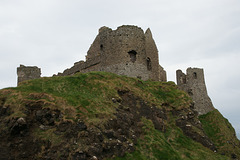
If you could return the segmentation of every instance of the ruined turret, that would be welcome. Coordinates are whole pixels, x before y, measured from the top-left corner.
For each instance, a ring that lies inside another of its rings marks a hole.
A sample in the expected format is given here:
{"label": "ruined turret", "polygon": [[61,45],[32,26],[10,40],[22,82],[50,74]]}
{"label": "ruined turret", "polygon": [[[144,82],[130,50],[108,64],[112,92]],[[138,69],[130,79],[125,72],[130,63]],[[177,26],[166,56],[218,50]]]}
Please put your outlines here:
{"label": "ruined turret", "polygon": [[29,66],[19,65],[21,66],[17,68],[18,82],[17,82],[18,84],[23,81],[34,79],[40,78],[41,76],[41,69],[35,66]]}
{"label": "ruined turret", "polygon": [[118,27],[115,31],[107,27],[101,27],[98,34],[95,39],[88,51],[85,62],[77,63],[72,67],[59,74],[61,76],[74,74],[78,72],[101,71],[110,72],[131,77],[136,77],[145,80],[151,79],[157,81],[166,81],[166,73],[163,68],[159,64],[158,50],[152,36],[150,29],[145,32],[140,28],[136,26],[125,25]]}
{"label": "ruined turret", "polygon": [[194,102],[194,105],[195,109],[199,114],[200,115],[205,114],[213,110],[214,108],[210,98],[209,97],[207,93],[207,91],[204,78],[204,74],[203,69],[197,68],[188,68],[186,74],[184,74],[181,70],[177,70],[176,72],[177,78],[177,84],[179,87],[181,89],[188,93],[192,98]]}

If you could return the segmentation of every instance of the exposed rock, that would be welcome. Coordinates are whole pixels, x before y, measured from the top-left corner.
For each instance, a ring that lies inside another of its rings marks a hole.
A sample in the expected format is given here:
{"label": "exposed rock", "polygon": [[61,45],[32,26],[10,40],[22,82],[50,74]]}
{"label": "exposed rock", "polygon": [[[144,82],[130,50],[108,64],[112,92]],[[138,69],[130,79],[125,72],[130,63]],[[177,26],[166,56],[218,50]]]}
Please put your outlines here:
{"label": "exposed rock", "polygon": [[25,119],[21,117],[19,118],[15,121],[15,122],[10,128],[10,132],[12,135],[23,134],[23,131],[27,129],[27,124]]}
{"label": "exposed rock", "polygon": [[87,128],[87,127],[83,121],[79,121],[78,123],[77,121],[76,128],[76,129],[80,131],[88,129]]}
{"label": "exposed rock", "polygon": [[[210,148],[212,151],[216,151],[216,148],[212,141],[208,138],[204,132],[203,127],[202,129],[201,123],[198,119],[198,113],[192,109],[194,107],[189,107],[189,111],[185,110],[180,110],[176,111],[176,110],[173,111],[176,116],[177,114],[179,118],[176,121],[176,125],[182,129],[185,135],[200,143],[206,147]],[[185,114],[187,115],[184,115]]]}
{"label": "exposed rock", "polygon": [[[70,157],[73,159],[102,159],[105,157],[123,156],[127,152],[134,152],[137,140],[142,133],[141,117],[143,116],[152,119],[155,127],[161,131],[164,131],[164,122],[166,118],[165,112],[153,106],[147,105],[149,104],[129,91],[123,91],[119,90],[119,94],[122,100],[116,100],[116,103],[120,103],[119,108],[116,109],[115,118],[111,118],[104,124],[104,128],[97,126],[87,126],[84,121],[80,120],[76,122],[62,119],[60,115],[63,114],[58,110],[42,107],[46,104],[41,100],[24,100],[27,111],[26,111],[28,119],[21,117],[11,120],[8,124],[12,137],[14,140],[8,148],[13,151],[17,154],[11,155],[17,158],[24,157],[31,157],[31,155],[40,154],[46,159],[55,159],[56,155],[63,159],[67,159]],[[39,129],[43,132],[53,131],[52,136],[61,136],[61,143],[57,145],[50,141],[46,140],[33,139],[32,131]],[[28,147],[28,143],[32,143],[32,146],[38,145],[34,150],[26,152],[24,148]],[[81,151],[77,151],[78,146],[79,144],[84,146]],[[77,147],[68,148],[70,144]],[[39,149],[40,146],[44,146],[44,150]],[[63,150],[60,154],[59,150]]]}

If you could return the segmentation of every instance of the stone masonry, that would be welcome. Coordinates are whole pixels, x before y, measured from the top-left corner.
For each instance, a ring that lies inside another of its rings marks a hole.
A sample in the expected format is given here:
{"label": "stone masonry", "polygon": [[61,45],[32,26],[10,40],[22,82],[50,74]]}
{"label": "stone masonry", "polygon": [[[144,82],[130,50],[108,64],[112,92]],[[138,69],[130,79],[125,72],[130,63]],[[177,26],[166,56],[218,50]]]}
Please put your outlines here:
{"label": "stone masonry", "polygon": [[66,69],[63,73],[59,73],[58,76],[63,76],[70,75],[74,74],[78,72],[101,71],[110,72],[115,73],[119,75],[125,75],[131,77],[136,77],[145,80],[151,79],[157,81],[166,81],[166,73],[162,67],[159,64],[158,50],[152,36],[150,29],[147,29],[145,33],[142,29],[136,26],[125,25],[118,27],[115,31],[107,27],[103,27],[99,29],[99,33],[95,39],[93,43],[87,52],[86,61],[80,61],[75,63],[74,66],[69,69]]}
{"label": "stone masonry", "polygon": [[23,81],[34,79],[37,79],[41,77],[41,69],[35,66],[29,66],[19,65],[21,66],[17,68],[18,82],[18,84]]}
{"label": "stone masonry", "polygon": [[209,97],[207,93],[207,91],[204,78],[204,74],[203,69],[197,68],[188,68],[186,74],[184,74],[181,70],[177,70],[176,72],[177,78],[177,84],[179,87],[181,89],[189,94],[192,98],[194,102],[194,106],[196,111],[201,115],[205,114],[213,110],[214,108],[210,98]]}
{"label": "stone masonry", "polygon": [[[101,27],[97,36],[87,52],[86,61],[80,61],[75,63],[71,68],[67,69],[62,73],[58,73],[58,76],[63,76],[72,75],[79,72],[85,73],[92,71],[100,71],[111,72],[120,75],[125,75],[130,77],[134,77],[146,80],[150,79],[156,81],[167,81],[166,77],[166,73],[162,66],[159,65],[158,51],[150,30],[148,28],[145,33],[142,29],[136,26],[124,25],[114,30],[107,27]],[[203,69],[195,68],[188,68],[185,75],[181,70],[177,70],[177,84],[179,87],[190,95],[195,103],[195,108],[199,115],[205,114],[214,109],[211,100],[208,95],[205,83]],[[23,81],[33,79],[40,78],[41,72],[41,68],[21,65],[17,68],[18,80],[18,84]]]}

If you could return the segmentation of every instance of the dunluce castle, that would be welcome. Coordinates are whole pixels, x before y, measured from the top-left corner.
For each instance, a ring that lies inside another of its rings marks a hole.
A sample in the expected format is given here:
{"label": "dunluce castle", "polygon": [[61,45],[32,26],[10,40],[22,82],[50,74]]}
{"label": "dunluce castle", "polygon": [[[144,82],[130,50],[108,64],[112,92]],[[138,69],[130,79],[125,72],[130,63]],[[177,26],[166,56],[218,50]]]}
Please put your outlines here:
{"label": "dunluce castle", "polygon": [[[150,79],[156,81],[167,81],[166,77],[166,73],[162,66],[159,63],[158,51],[150,30],[148,28],[145,33],[140,27],[125,25],[118,27],[116,30],[106,27],[99,28],[99,32],[94,41],[87,52],[86,61],[75,62],[72,67],[63,71],[63,73],[59,73],[54,76],[63,76],[72,75],[79,72],[85,73],[92,71],[101,71],[110,72],[131,77],[135,77],[144,80]],[[207,93],[204,77],[203,69],[195,68],[188,68],[185,75],[181,70],[177,70],[177,85],[191,96],[195,104],[195,108],[200,115],[205,114],[214,109],[211,101]],[[17,69],[18,79],[18,83],[24,81],[41,77],[41,68],[21,65]]]}

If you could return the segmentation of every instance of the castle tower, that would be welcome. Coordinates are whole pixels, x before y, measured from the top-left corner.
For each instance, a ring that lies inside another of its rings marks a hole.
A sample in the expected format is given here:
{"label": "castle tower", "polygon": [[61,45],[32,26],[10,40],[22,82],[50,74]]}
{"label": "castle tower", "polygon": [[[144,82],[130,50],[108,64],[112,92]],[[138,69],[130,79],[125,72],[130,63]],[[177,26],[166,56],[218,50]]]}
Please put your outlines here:
{"label": "castle tower", "polygon": [[122,26],[114,30],[107,27],[103,27],[99,29],[99,33],[96,37],[93,43],[89,49],[86,58],[86,62],[82,63],[76,63],[73,67],[69,69],[64,71],[62,75],[73,74],[79,70],[79,72],[99,71],[103,71],[115,73],[121,75],[126,75],[132,77],[137,77],[146,80],[151,79],[157,81],[166,81],[166,73],[163,69],[159,64],[158,51],[155,43],[152,37],[150,29],[148,29],[145,34],[142,29],[136,26]]}
{"label": "castle tower", "polygon": [[125,25],[118,27],[115,31],[107,27],[101,27],[97,36],[87,52],[86,61],[80,61],[75,63],[74,66],[69,69],[67,69],[62,73],[57,74],[62,76],[74,74],[78,72],[103,71],[107,72],[111,72],[120,75],[126,75],[126,76],[139,78],[143,80],[151,79],[157,81],[166,81],[166,73],[163,68],[159,64],[158,50],[152,36],[150,29],[145,32],[140,28],[136,26]]}
{"label": "castle tower", "polygon": [[21,66],[17,68],[18,82],[17,82],[18,84],[23,81],[34,79],[40,78],[41,74],[41,69],[35,66],[29,66],[19,65]]}
{"label": "castle tower", "polygon": [[179,87],[181,89],[188,93],[192,98],[195,103],[195,105],[194,106],[196,111],[201,115],[205,114],[213,110],[214,108],[210,98],[209,97],[207,93],[207,91],[204,78],[204,74],[203,69],[197,68],[188,68],[186,74],[184,74],[181,70],[177,70],[176,72],[177,78],[177,84]]}

